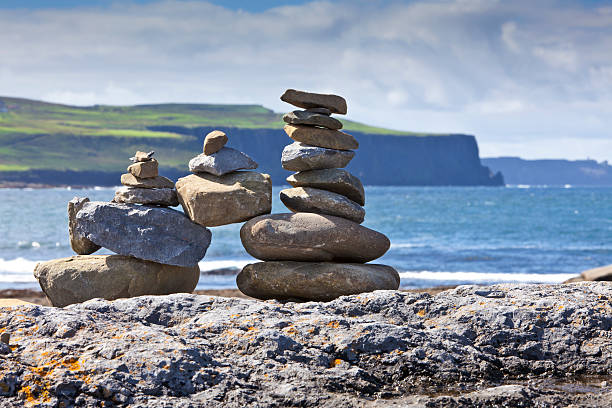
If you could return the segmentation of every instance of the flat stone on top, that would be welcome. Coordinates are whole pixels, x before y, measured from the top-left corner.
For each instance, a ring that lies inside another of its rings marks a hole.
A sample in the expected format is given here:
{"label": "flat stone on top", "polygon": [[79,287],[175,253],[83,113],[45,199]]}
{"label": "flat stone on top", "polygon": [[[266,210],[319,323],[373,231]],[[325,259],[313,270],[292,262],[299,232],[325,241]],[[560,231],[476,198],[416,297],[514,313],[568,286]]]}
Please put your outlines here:
{"label": "flat stone on top", "polygon": [[347,107],[346,100],[340,96],[329,94],[321,94],[301,91],[292,89],[287,89],[280,99],[295,106],[307,109],[310,108],[328,108],[332,113],[345,114],[347,113]]}
{"label": "flat stone on top", "polygon": [[346,167],[355,155],[355,152],[350,150],[343,150],[331,149],[315,146],[313,146],[298,142],[294,142],[283,149],[281,159],[281,163],[283,168],[290,171],[302,171],[322,169],[341,168]]}
{"label": "flat stone on top", "polygon": [[315,146],[343,150],[354,150],[358,148],[359,144],[352,135],[340,131],[303,125],[288,125],[284,125],[284,129],[288,136],[294,140],[300,142]]}
{"label": "flat stone on top", "polygon": [[203,146],[203,152],[205,155],[209,155],[213,154],[217,152],[224,147],[228,140],[228,139],[225,133],[219,130],[214,130],[206,135]]}
{"label": "flat stone on top", "polygon": [[283,116],[283,120],[287,123],[297,125],[319,126],[334,130],[338,130],[343,127],[342,122],[332,117],[307,111],[296,110],[288,113]]}
{"label": "flat stone on top", "polygon": [[189,161],[189,170],[194,173],[208,173],[217,176],[221,176],[239,170],[257,169],[258,165],[253,159],[244,153],[229,147],[223,147],[217,152],[211,155],[200,154]]}

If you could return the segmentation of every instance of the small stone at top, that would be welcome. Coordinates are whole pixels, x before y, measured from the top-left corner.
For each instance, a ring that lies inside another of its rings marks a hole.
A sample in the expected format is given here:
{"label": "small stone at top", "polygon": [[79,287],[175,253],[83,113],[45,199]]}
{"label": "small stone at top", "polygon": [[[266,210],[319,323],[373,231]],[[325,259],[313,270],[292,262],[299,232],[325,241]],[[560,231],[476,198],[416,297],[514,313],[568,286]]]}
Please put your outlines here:
{"label": "small stone at top", "polygon": [[131,156],[130,160],[135,163],[138,162],[143,162],[152,160],[152,156],[153,156],[155,152],[153,151],[146,153],[141,151],[137,151],[133,158]]}
{"label": "small stone at top", "polygon": [[228,140],[227,136],[223,131],[215,130],[207,134],[204,141],[203,148],[203,152],[205,155],[209,155],[213,154],[217,152],[224,147]]}
{"label": "small stone at top", "polygon": [[340,96],[336,95],[312,93],[291,89],[287,89],[280,99],[283,101],[305,109],[316,108],[325,108],[332,112],[330,113],[347,114],[347,109],[346,100]]}

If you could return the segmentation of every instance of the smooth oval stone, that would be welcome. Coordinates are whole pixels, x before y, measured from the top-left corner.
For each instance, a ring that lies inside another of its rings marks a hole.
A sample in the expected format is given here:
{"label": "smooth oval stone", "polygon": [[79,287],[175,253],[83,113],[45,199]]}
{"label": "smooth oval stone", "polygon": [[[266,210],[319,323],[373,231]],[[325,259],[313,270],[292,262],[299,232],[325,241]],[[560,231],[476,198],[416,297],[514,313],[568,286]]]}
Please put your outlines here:
{"label": "smooth oval stone", "polygon": [[94,255],[92,256],[75,256],[38,263],[34,271],[34,275],[53,306],[62,307],[96,298],[102,298],[110,300],[146,295],[164,295],[184,292],[189,293],[194,290],[199,279],[200,271],[197,265],[185,267],[166,265],[121,255]]}
{"label": "smooth oval stone", "polygon": [[378,290],[395,290],[399,289],[400,279],[398,272],[390,266],[374,264],[298,262],[286,261],[284,262],[262,262],[246,265],[236,278],[237,285],[241,292],[248,296],[264,300],[270,299],[285,300],[294,299],[306,301],[329,301],[344,295],[351,295]]}
{"label": "smooth oval stone", "polygon": [[84,204],[90,202],[89,198],[84,198],[74,197],[68,204],[69,232],[70,244],[74,252],[80,255],[88,255],[93,253],[102,248],[88,239],[83,235],[78,233],[76,229],[77,224],[76,219],[77,214],[82,208]]}
{"label": "smooth oval stone", "polygon": [[137,177],[130,173],[126,173],[121,175],[121,184],[128,187],[149,188],[151,189],[156,188],[174,188],[174,182],[166,177],[159,176],[151,178],[141,178]]}
{"label": "smooth oval stone", "polygon": [[347,107],[346,100],[341,96],[330,94],[321,94],[302,91],[291,89],[287,89],[281,97],[280,99],[295,106],[307,109],[312,108],[324,108],[329,109],[332,113],[345,114],[347,113]]}
{"label": "smooth oval stone", "polygon": [[294,142],[283,149],[281,160],[282,167],[287,170],[292,171],[302,171],[322,169],[341,168],[345,167],[352,159],[355,155],[355,151],[331,149],[321,147],[313,146],[298,142]]}
{"label": "smooth oval stone", "polygon": [[213,154],[217,152],[224,147],[228,140],[227,136],[223,131],[215,130],[207,134],[204,141],[203,148],[203,152],[205,155],[209,155]]}
{"label": "smooth oval stone", "polygon": [[189,170],[194,173],[208,173],[217,176],[221,176],[238,170],[249,169],[255,169],[259,166],[253,159],[244,153],[228,147],[223,147],[217,152],[211,155],[200,154],[189,161]]}
{"label": "smooth oval stone", "polygon": [[172,188],[149,189],[123,186],[116,190],[113,202],[122,203],[168,206],[178,206],[179,203],[176,190]]}
{"label": "smooth oval stone", "polygon": [[365,205],[365,192],[362,184],[359,179],[344,169],[325,169],[319,170],[302,171],[292,175],[287,178],[287,182],[294,187],[312,187],[334,192],[345,196],[360,205]]}
{"label": "smooth oval stone", "polygon": [[176,184],[178,196],[185,213],[193,221],[204,226],[218,226],[245,221],[261,214],[270,214],[272,202],[272,184],[270,176],[266,174],[245,171],[232,173],[217,177],[206,173],[194,174],[179,179]]}
{"label": "smooth oval stone", "polygon": [[289,137],[296,141],[315,146],[333,149],[346,150],[354,150],[358,148],[359,144],[352,135],[336,130],[300,125],[285,125],[284,129]]}
{"label": "smooth oval stone", "polygon": [[153,159],[148,161],[137,162],[131,165],[127,169],[127,171],[137,178],[153,178],[158,176],[158,164],[157,160]]}
{"label": "smooth oval stone", "polygon": [[333,216],[310,213],[285,213],[259,216],[245,223],[240,231],[240,235],[242,243],[247,252],[256,258],[267,261],[282,260],[289,260],[315,262],[348,262],[363,263],[371,261],[380,257],[389,249],[390,243],[386,236],[380,233],[343,218]]}
{"label": "smooth oval stone", "polygon": [[294,212],[308,212],[331,215],[345,218],[358,223],[362,223],[365,216],[365,209],[353,201],[340,194],[324,190],[307,187],[297,187],[280,191],[280,199],[287,208]]}
{"label": "smooth oval stone", "polygon": [[338,130],[343,127],[342,122],[329,116],[306,111],[301,111],[298,110],[288,113],[283,116],[283,120],[287,123],[297,125],[319,126],[334,130]]}

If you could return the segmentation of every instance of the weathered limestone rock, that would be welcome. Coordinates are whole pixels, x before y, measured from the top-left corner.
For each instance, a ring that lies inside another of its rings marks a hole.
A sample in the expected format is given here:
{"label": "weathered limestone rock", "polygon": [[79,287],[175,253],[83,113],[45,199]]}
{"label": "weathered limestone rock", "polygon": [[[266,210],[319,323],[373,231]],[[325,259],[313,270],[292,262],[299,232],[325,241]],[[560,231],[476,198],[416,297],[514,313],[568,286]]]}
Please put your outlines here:
{"label": "weathered limestone rock", "polygon": [[128,187],[149,188],[151,189],[156,188],[174,188],[174,182],[166,177],[160,176],[155,177],[151,178],[141,178],[137,177],[130,173],[126,173],[121,175],[121,184]]}
{"label": "weathered limestone rock", "polygon": [[100,298],[111,300],[146,295],[164,295],[181,292],[189,293],[194,290],[199,279],[199,269],[197,265],[188,267],[172,266],[143,260],[132,257],[117,255],[97,255],[92,256],[76,256],[48,261],[37,264],[34,274],[41,287],[54,306],[63,307],[70,304],[79,303],[95,298]]}
{"label": "weathered limestone rock", "polygon": [[178,206],[179,202],[175,188],[165,188],[153,189],[130,187],[125,186],[117,189],[114,197],[113,202],[122,203],[168,206]]}
{"label": "weathered limestone rock", "polygon": [[317,262],[348,262],[363,263],[371,261],[380,257],[389,249],[390,243],[387,237],[380,233],[343,218],[333,216],[310,213],[261,215],[245,223],[240,231],[241,241],[247,252],[254,257],[265,261],[286,260]]}
{"label": "weathered limestone rock", "polygon": [[90,202],[89,198],[84,198],[74,197],[68,204],[69,231],[70,243],[71,247],[75,253],[82,255],[88,255],[95,252],[101,248],[100,246],[94,243],[76,231],[76,215],[81,209],[84,204]]}
{"label": "weathered limestone rock", "polygon": [[131,165],[127,169],[127,171],[134,176],[138,178],[153,178],[158,176],[158,164],[157,160],[153,159],[148,161],[143,161],[137,162]]}
{"label": "weathered limestone rock", "polygon": [[582,272],[580,276],[587,281],[612,281],[612,265],[605,266],[588,270]]}
{"label": "weathered limestone rock", "polygon": [[298,142],[294,142],[283,149],[281,160],[282,167],[287,170],[292,171],[302,171],[322,169],[341,168],[345,167],[352,159],[355,155],[355,152],[348,150],[343,150],[331,149],[308,145]]}
{"label": "weathered limestone rock", "polygon": [[359,179],[344,169],[324,169],[320,170],[303,171],[289,176],[286,180],[294,187],[310,187],[317,188],[338,193],[343,195],[354,201],[360,205],[365,205],[365,192],[362,184]]}
{"label": "weathered limestone rock", "polygon": [[193,221],[204,226],[218,226],[245,221],[259,215],[270,213],[272,198],[272,183],[269,175],[255,172],[235,172],[218,177],[205,173],[195,174],[179,179],[176,184],[178,197],[186,215]]}
{"label": "weathered limestone rock", "polygon": [[308,111],[301,111],[297,110],[292,112],[288,113],[283,116],[283,120],[287,123],[297,125],[319,126],[334,130],[342,129],[342,122],[329,116]]}
{"label": "weathered limestone rock", "polygon": [[244,153],[228,147],[223,147],[217,152],[211,155],[200,154],[189,161],[189,170],[194,173],[208,173],[217,176],[221,176],[238,170],[247,169],[256,169],[258,165],[254,160]]}
{"label": "weathered limestone rock", "polygon": [[396,270],[389,266],[372,264],[354,264],[283,261],[285,262],[261,262],[247,265],[241,271],[236,280],[238,287],[245,295],[265,300],[270,299],[286,300],[290,299],[320,301],[329,301],[344,295],[349,295],[378,290],[395,290],[399,288],[400,278]]}
{"label": "weathered limestone rock", "polygon": [[285,189],[280,192],[280,199],[287,208],[294,212],[308,212],[331,215],[345,218],[358,223],[362,223],[365,216],[365,209],[353,201],[340,194],[324,190],[307,187],[299,187],[297,188]]}
{"label": "weathered limestone rock", "polygon": [[311,145],[333,149],[346,150],[354,150],[358,148],[359,144],[352,135],[340,131],[301,125],[285,125],[284,130],[290,138],[296,141]]}
{"label": "weathered limestone rock", "polygon": [[329,94],[322,94],[306,92],[292,89],[287,89],[280,99],[295,106],[307,109],[312,108],[328,108],[332,113],[345,114],[347,113],[347,107],[346,100],[340,96]]}
{"label": "weathered limestone rock", "polygon": [[76,231],[95,243],[116,253],[170,265],[183,266],[192,266],[197,264],[204,256],[211,240],[211,232],[207,229],[190,221],[185,215],[178,211],[168,208],[101,202],[90,202],[84,204],[81,210],[77,213],[76,222]]}
{"label": "weathered limestone rock", "polygon": [[213,154],[217,152],[224,147],[228,140],[227,136],[223,131],[215,130],[207,134],[204,141],[203,148],[203,152],[205,155],[209,155]]}

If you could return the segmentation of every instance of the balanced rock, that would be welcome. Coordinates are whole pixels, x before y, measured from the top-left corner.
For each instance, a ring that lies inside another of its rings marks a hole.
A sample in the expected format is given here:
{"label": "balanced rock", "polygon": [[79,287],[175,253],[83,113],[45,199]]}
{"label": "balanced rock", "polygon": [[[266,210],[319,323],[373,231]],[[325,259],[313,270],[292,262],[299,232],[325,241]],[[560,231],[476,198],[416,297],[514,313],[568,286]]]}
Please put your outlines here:
{"label": "balanced rock", "polygon": [[158,188],[154,189],[130,187],[123,186],[116,190],[113,202],[122,203],[167,206],[178,206],[179,202],[175,188]]}
{"label": "balanced rock", "polygon": [[320,169],[341,168],[345,167],[352,159],[355,155],[355,151],[331,149],[321,147],[313,146],[298,142],[294,142],[283,149],[281,160],[282,167],[287,170],[292,171],[303,171]]}
{"label": "balanced rock", "polygon": [[130,173],[126,173],[121,175],[121,184],[130,187],[147,188],[151,189],[156,188],[174,188],[174,182],[166,177],[159,176],[151,178],[141,178],[137,177]]}
{"label": "balanced rock", "polygon": [[213,154],[217,152],[224,147],[228,140],[227,136],[223,131],[215,130],[207,134],[204,141],[203,148],[203,152],[205,155],[209,155]]}
{"label": "balanced rock", "polygon": [[271,213],[272,185],[270,175],[246,171],[244,172],[236,172],[217,177],[206,173],[193,174],[179,179],[176,184],[178,197],[186,215],[194,222],[204,226],[219,226],[244,221],[259,215]]}
{"label": "balanced rock", "polygon": [[240,231],[241,241],[247,252],[256,258],[267,261],[288,260],[315,262],[346,262],[365,263],[381,257],[389,248],[390,244],[389,240],[385,235],[343,218],[333,216],[309,213],[282,214],[264,215],[252,219],[243,225]]}
{"label": "balanced rock", "polygon": [[247,169],[255,169],[259,166],[251,157],[237,150],[228,147],[224,147],[212,155],[200,154],[189,161],[189,170],[194,173],[208,173],[217,176],[221,176],[238,170]]}
{"label": "balanced rock", "polygon": [[288,113],[283,116],[283,120],[287,123],[295,125],[300,125],[319,126],[334,130],[338,130],[343,127],[342,122],[329,116],[308,111],[301,111],[297,110],[292,112]]}
{"label": "balanced rock", "polygon": [[153,178],[158,176],[158,164],[157,160],[153,159],[148,161],[143,161],[137,162],[131,165],[127,169],[127,171],[134,176],[138,178]]}
{"label": "balanced rock", "polygon": [[137,151],[135,155],[129,159],[133,162],[143,162],[152,160],[152,156],[153,156],[155,152],[153,151],[146,153],[148,152]]}
{"label": "balanced rock", "polygon": [[93,242],[118,254],[132,256],[142,259],[171,265],[184,266],[192,266],[197,264],[204,256],[211,240],[211,232],[206,228],[192,222],[181,212],[167,208],[103,202],[90,202],[84,204],[76,217],[76,231],[80,234]]}
{"label": "balanced rock", "polygon": [[336,130],[300,125],[285,125],[284,129],[289,137],[296,141],[311,145],[333,149],[346,150],[353,150],[358,148],[359,144],[352,135]]}
{"label": "balanced rock", "polygon": [[341,296],[356,294],[378,290],[395,290],[399,289],[400,279],[398,272],[390,266],[373,264],[354,264],[282,261],[284,262],[260,262],[245,266],[236,279],[237,286],[245,295],[264,300],[271,299],[286,300],[291,299],[317,301],[329,301]]}
{"label": "balanced rock", "polygon": [[185,267],[166,265],[121,255],[94,255],[92,256],[77,256],[38,263],[34,271],[34,275],[53,306],[62,307],[76,303],[80,303],[95,298],[102,298],[110,300],[146,295],[163,295],[182,292],[190,293],[194,290],[199,279],[199,269],[197,265]]}
{"label": "balanced rock", "polygon": [[354,176],[349,172],[343,169],[324,169],[320,170],[312,170],[299,172],[290,176],[286,180],[294,187],[310,187],[317,188],[334,192],[341,194],[360,205],[365,205],[365,192],[362,184],[358,178]]}
{"label": "balanced rock", "polygon": [[71,247],[77,254],[84,255],[88,255],[95,252],[101,248],[100,246],[94,243],[81,234],[76,231],[76,216],[79,210],[80,211],[84,204],[90,202],[89,198],[84,198],[74,197],[68,204],[69,234]]}
{"label": "balanced rock", "polygon": [[345,99],[337,95],[312,93],[291,89],[287,89],[280,99],[295,106],[307,109],[312,108],[328,108],[332,113],[345,114],[347,113],[347,105]]}
{"label": "balanced rock", "polygon": [[320,114],[328,116],[330,116],[332,112],[329,109],[325,108],[309,108],[305,110],[308,112]]}
{"label": "balanced rock", "polygon": [[297,187],[280,191],[280,199],[287,208],[294,212],[308,212],[331,215],[345,218],[358,223],[362,223],[365,216],[365,209],[358,204],[343,195],[328,191],[309,187]]}

